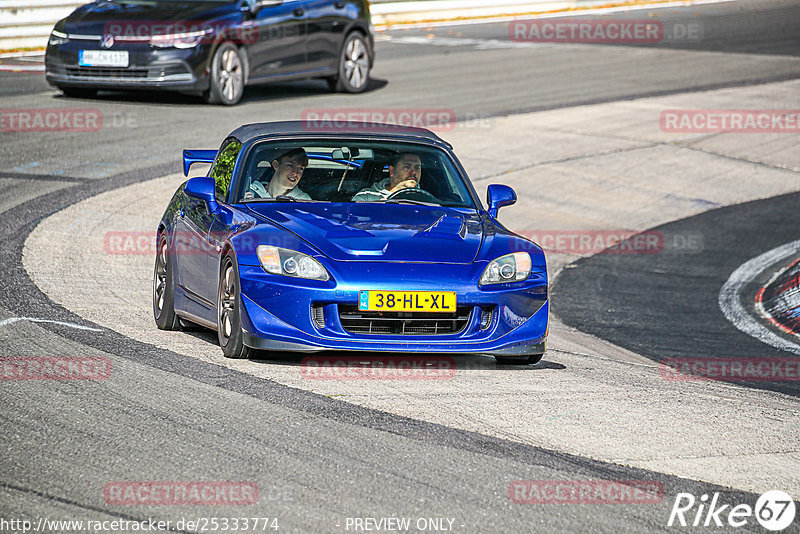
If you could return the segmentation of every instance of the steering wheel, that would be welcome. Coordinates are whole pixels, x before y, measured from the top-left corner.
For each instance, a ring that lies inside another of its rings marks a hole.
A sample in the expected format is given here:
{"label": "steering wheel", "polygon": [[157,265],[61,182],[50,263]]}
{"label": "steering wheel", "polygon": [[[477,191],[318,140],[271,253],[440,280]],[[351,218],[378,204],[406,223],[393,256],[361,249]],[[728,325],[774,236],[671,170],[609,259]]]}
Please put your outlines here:
{"label": "steering wheel", "polygon": [[440,204],[440,201],[433,195],[427,191],[418,187],[411,188],[406,188],[393,192],[386,200],[400,199]]}

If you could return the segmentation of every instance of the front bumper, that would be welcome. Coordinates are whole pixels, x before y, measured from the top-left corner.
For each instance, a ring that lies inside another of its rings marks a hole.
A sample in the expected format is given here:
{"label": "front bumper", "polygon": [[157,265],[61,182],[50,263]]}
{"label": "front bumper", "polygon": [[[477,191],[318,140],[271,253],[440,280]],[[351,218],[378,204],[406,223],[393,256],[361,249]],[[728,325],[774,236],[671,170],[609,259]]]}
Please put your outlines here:
{"label": "front bumper", "polygon": [[[292,279],[268,274],[259,266],[239,266],[242,294],[242,324],[245,344],[256,349],[307,352],[326,350],[439,353],[481,353],[506,356],[542,354],[546,340],[549,312],[546,273],[535,273],[526,281],[487,289],[454,280],[476,280],[484,265],[447,265],[448,276],[432,282],[431,271],[445,267],[408,264],[390,266],[374,264],[372,269],[356,264],[339,264],[341,271],[334,278],[338,281],[320,282]],[[342,315],[344,310],[357,306],[359,291],[377,289],[443,291],[456,291],[459,309],[465,310],[469,317],[459,329],[442,334],[373,334],[353,331],[343,326]],[[343,279],[359,280],[352,283],[342,282]]]}
{"label": "front bumper", "polygon": [[167,89],[194,92],[201,92],[209,87],[209,78],[206,70],[209,45],[201,44],[194,48],[184,49],[165,48],[161,49],[152,47],[146,43],[117,43],[110,50],[128,52],[129,63],[128,67],[91,67],[79,65],[79,50],[101,50],[99,40],[86,38],[73,40],[58,46],[48,46],[45,59],[47,82],[54,86],[108,89]]}

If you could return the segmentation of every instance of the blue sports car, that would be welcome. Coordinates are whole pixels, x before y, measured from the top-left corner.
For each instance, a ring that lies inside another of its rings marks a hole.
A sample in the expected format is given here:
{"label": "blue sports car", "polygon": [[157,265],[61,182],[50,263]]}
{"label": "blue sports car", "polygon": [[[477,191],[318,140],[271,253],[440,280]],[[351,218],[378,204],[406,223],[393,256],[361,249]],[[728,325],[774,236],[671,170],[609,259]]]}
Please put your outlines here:
{"label": "blue sports car", "polygon": [[328,350],[434,353],[487,353],[502,363],[521,364],[537,363],[544,354],[549,312],[547,272],[544,253],[538,245],[505,229],[497,220],[498,209],[516,202],[516,195],[508,185],[489,185],[485,210],[449,144],[426,129],[348,123],[326,130],[299,121],[243,125],[228,136],[218,150],[184,150],[184,173],[194,162],[212,163],[207,176],[192,178],[178,188],[159,223],[153,287],[154,318],[160,329],[179,330],[190,322],[216,330],[224,355],[233,358],[247,358],[257,350],[306,352]]}

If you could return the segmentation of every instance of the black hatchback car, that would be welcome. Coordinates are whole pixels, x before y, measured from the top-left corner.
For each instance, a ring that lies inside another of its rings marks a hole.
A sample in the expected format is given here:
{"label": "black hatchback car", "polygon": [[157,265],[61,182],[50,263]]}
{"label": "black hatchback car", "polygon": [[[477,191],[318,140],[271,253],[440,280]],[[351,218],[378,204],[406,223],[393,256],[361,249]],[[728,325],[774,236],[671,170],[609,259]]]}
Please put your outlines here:
{"label": "black hatchback car", "polygon": [[373,37],[368,0],[99,0],[77,9],[54,26],[46,51],[46,79],[69,96],[92,97],[100,89],[163,89],[203,95],[208,103],[232,105],[240,101],[245,85],[304,78],[326,79],[332,91],[358,93],[366,88],[373,62]]}

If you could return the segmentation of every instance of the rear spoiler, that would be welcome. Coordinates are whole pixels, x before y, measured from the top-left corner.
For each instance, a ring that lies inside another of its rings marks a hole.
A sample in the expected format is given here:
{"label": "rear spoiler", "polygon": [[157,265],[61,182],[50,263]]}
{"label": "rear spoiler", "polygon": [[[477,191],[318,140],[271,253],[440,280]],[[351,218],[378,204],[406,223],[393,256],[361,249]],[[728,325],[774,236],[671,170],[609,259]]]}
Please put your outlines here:
{"label": "rear spoiler", "polygon": [[187,177],[191,166],[196,163],[213,163],[217,154],[217,150],[183,150],[183,163],[184,175]]}

